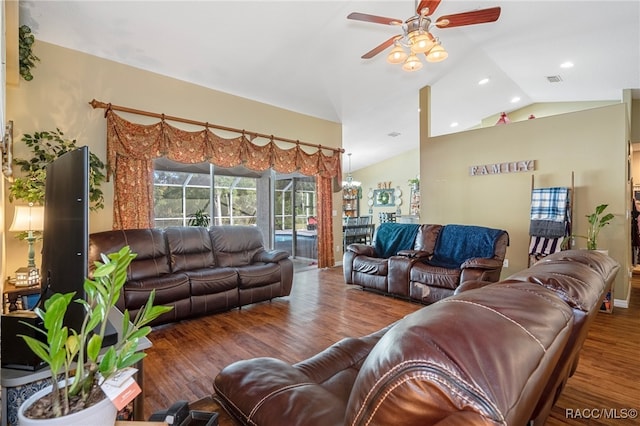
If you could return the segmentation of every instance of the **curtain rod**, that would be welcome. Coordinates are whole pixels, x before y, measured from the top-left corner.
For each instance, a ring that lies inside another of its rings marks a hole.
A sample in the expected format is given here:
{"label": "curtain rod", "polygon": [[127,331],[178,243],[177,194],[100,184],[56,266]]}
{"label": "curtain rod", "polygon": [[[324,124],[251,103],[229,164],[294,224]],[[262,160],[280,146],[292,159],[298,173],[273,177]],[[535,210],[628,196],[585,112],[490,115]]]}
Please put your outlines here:
{"label": "curtain rod", "polygon": [[157,118],[164,120],[168,120],[211,128],[238,133],[247,134],[254,137],[260,137],[272,140],[276,140],[288,143],[313,147],[323,150],[328,150],[340,153],[344,153],[345,149],[324,146],[319,144],[315,144],[260,133],[247,131],[243,129],[239,129],[217,125],[206,122],[199,121],[161,114],[120,106],[114,105],[93,99],[89,104],[95,109],[100,108],[113,110],[130,113]]}

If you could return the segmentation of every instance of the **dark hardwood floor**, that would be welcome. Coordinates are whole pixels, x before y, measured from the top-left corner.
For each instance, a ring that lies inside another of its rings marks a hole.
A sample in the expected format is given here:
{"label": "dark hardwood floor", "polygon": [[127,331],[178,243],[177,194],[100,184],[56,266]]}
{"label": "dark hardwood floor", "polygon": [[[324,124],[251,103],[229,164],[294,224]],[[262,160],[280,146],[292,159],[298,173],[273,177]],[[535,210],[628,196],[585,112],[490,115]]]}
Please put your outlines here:
{"label": "dark hardwood floor", "polygon": [[[231,311],[158,327],[150,335],[153,344],[145,361],[144,387],[145,391],[144,410],[146,419],[153,412],[166,408],[177,400],[195,401],[211,395],[213,379],[223,367],[237,360],[261,356],[275,357],[292,363],[308,358],[344,337],[366,335],[422,307],[417,304],[365,292],[356,287],[344,285],[342,268],[328,269],[314,269],[296,273],[291,296],[249,306]],[[546,425],[623,425],[640,424],[637,419],[572,419],[567,410],[581,410],[581,414],[598,413],[584,410],[605,409],[640,409],[640,279],[634,279],[630,309],[616,308],[613,314],[600,313],[595,320],[584,347],[578,369],[569,382]]]}

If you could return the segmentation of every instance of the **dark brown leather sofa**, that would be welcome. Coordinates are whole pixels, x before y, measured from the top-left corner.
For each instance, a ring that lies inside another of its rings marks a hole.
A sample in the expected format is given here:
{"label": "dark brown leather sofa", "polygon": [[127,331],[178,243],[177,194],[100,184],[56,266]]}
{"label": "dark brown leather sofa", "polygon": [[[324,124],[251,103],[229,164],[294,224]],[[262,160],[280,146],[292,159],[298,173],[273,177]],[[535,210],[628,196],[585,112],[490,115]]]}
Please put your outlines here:
{"label": "dark brown leather sofa", "polygon": [[194,316],[223,311],[233,308],[290,294],[293,278],[293,265],[286,252],[275,250],[264,250],[261,230],[252,226],[213,226],[209,228],[199,227],[171,227],[163,229],[135,229],[107,231],[90,234],[89,255],[90,266],[104,253],[111,253],[128,244],[137,256],[129,266],[127,281],[116,306],[121,310],[128,309],[133,317],[146,302],[152,289],[156,290],[155,303],[172,306],[173,310],[157,319],[154,324],[170,322]]}
{"label": "dark brown leather sofa", "polygon": [[[343,256],[343,270],[345,283],[359,285],[365,289],[429,304],[452,295],[457,287],[465,281],[479,280],[489,282],[495,282],[499,280],[509,240],[508,232],[502,230],[471,225],[446,225],[430,224],[414,225],[387,223],[380,226],[377,232],[375,245],[353,244],[349,245]],[[416,226],[415,238],[411,239],[408,246],[398,245],[399,250],[384,248],[391,251],[385,254],[381,248],[379,239],[388,236],[395,237],[398,232],[408,231]],[[453,259],[451,254],[456,248],[469,254],[459,259]],[[391,230],[384,234],[385,227]]]}
{"label": "dark brown leather sofa", "polygon": [[[370,335],[360,338],[346,338],[307,360],[291,365],[273,358],[260,358],[238,361],[224,368],[213,381],[215,396],[232,416],[244,425],[389,425],[393,424],[438,425],[526,425],[531,419],[542,425],[548,413],[539,409],[553,403],[561,389],[557,387],[560,377],[573,365],[592,316],[597,313],[591,308],[601,300],[620,267],[612,258],[595,252],[571,251],[538,264],[498,283],[469,285],[457,294],[425,307]],[[590,318],[575,318],[578,311]]]}

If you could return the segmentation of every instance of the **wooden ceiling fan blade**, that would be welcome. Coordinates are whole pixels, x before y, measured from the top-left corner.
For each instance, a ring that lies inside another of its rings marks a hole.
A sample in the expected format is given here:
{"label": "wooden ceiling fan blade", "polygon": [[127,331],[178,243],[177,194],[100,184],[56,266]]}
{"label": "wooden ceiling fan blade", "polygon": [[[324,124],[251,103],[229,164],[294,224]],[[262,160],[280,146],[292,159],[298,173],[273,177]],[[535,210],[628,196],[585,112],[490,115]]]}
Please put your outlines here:
{"label": "wooden ceiling fan blade", "polygon": [[402,37],[401,35],[398,35],[394,36],[377,46],[375,48],[361,56],[362,59],[370,59],[372,58],[392,45],[393,45],[396,40],[397,39]]}
{"label": "wooden ceiling fan blade", "polygon": [[356,12],[351,12],[347,17],[347,19],[362,21],[387,25],[401,25],[403,22],[403,20],[385,17],[378,16]]}
{"label": "wooden ceiling fan blade", "polygon": [[422,10],[426,8],[427,10],[425,16],[428,16],[434,13],[436,9],[439,5],[441,1],[442,0],[421,0],[417,7],[416,12],[416,14],[420,15]]}
{"label": "wooden ceiling fan blade", "polygon": [[456,14],[442,16],[436,21],[435,25],[440,28],[448,28],[492,22],[496,21],[500,17],[501,7],[494,7],[492,8],[478,10]]}

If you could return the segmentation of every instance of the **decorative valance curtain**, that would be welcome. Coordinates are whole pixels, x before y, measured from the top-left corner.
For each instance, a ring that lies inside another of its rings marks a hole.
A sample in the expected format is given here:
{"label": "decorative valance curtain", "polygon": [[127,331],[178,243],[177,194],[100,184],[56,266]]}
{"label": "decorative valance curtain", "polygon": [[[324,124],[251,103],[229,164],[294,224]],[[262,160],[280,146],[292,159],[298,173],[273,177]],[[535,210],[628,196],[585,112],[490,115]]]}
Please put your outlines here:
{"label": "decorative valance curtain", "polygon": [[107,121],[107,174],[114,177],[114,229],[147,228],[153,226],[153,159],[164,157],[183,163],[196,163],[207,162],[226,168],[241,165],[251,170],[262,171],[271,168],[280,173],[291,173],[297,171],[305,175],[317,177],[319,233],[318,267],[333,266],[332,207],[331,180],[341,181],[340,151],[333,151],[331,155],[326,155],[320,146],[312,153],[305,152],[298,142],[288,149],[277,146],[272,136],[263,146],[253,143],[244,132],[240,136],[230,139],[223,138],[213,133],[209,126],[197,131],[186,131],[172,126],[162,117],[158,123],[146,125],[129,122],[115,113],[110,107],[105,114]]}

